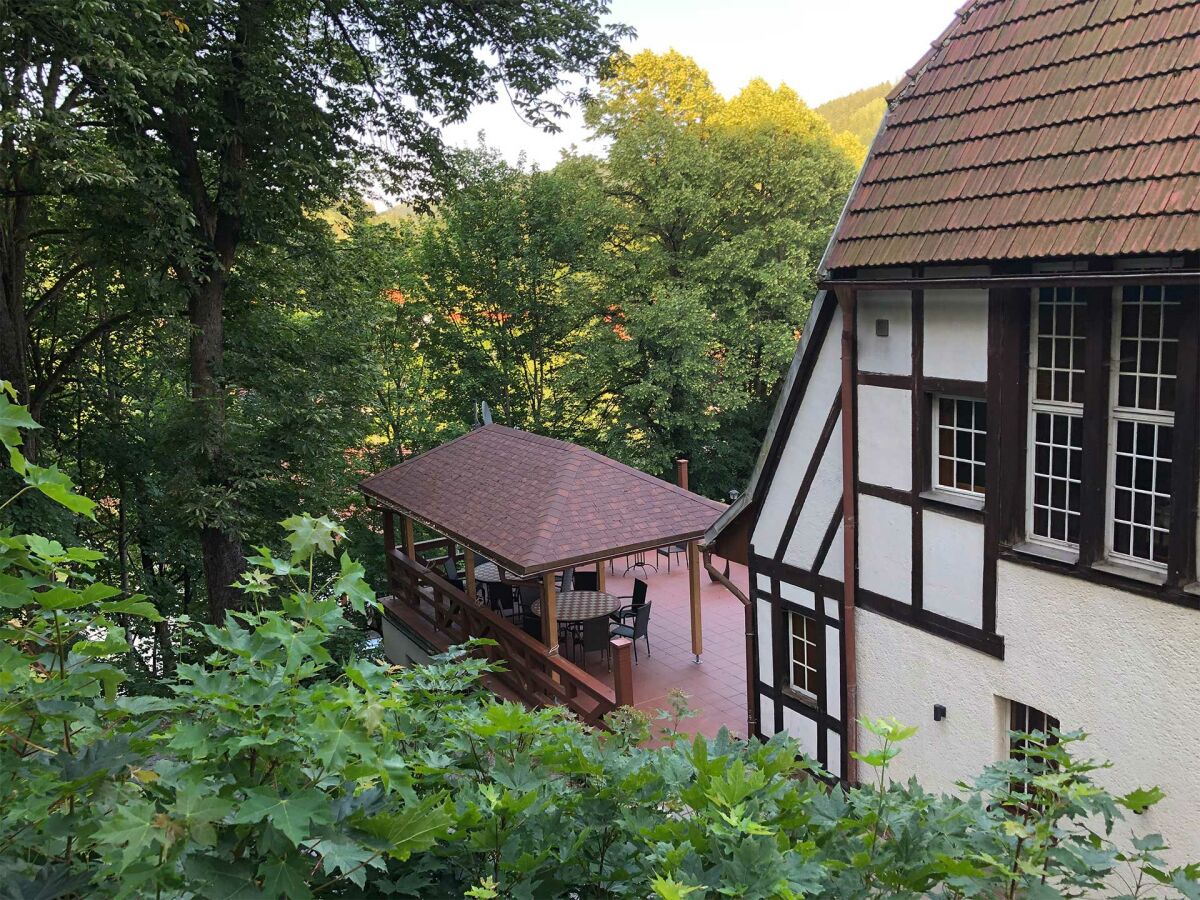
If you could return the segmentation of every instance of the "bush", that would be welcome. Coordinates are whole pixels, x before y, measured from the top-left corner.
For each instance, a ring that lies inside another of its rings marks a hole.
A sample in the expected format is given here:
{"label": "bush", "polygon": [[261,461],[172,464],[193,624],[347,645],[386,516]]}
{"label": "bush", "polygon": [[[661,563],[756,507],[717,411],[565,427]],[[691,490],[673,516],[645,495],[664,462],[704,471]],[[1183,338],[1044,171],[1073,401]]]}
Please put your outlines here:
{"label": "bush", "polygon": [[[1152,835],[1119,849],[1109,837],[1122,809],[1140,811],[1161,796],[1153,789],[1114,799],[1090,780],[1096,767],[1072,755],[1081,734],[1031,735],[1028,758],[994,765],[959,797],[936,796],[887,779],[887,766],[911,730],[889,721],[866,723],[881,745],[860,758],[878,774],[874,784],[847,789],[829,784],[790,739],[675,738],[661,750],[643,747],[649,723],[631,710],[611,718],[612,732],[591,731],[558,709],[533,711],[497,700],[475,684],[486,665],[463,648],[424,667],[402,669],[354,657],[338,665],[328,649],[344,624],[343,611],[375,602],[358,565],[338,549],[344,532],[330,520],[303,515],[286,521],[288,554],[258,548],[241,586],[256,606],[202,632],[214,649],[202,665],[180,665],[167,697],[123,695],[121,655],[130,652],[121,619],[158,617],[153,605],[90,579],[98,554],[7,529],[0,533],[0,606],[7,610],[0,647],[0,897],[309,897],[313,896],[640,897],[1062,896],[1087,894],[1129,873],[1131,897],[1153,884],[1197,898],[1196,866],[1168,871],[1157,857],[1163,841]],[[25,411],[0,394],[0,436],[23,483],[86,516],[91,510],[63,474],[26,463],[19,451],[21,429],[34,427]]]}

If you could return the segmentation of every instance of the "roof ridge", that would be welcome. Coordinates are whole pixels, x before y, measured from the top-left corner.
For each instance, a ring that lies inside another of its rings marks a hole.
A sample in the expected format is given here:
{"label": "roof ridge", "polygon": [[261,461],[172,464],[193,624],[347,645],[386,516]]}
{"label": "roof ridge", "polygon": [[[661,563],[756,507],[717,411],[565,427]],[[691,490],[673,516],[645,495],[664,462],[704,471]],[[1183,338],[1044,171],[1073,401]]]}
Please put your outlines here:
{"label": "roof ridge", "polygon": [[1000,2],[1000,0],[972,0],[956,11],[955,18],[931,44],[930,48],[912,68],[906,71],[907,83],[897,86],[887,95],[886,100],[890,108],[900,101],[917,82],[920,77],[931,67],[936,57],[947,49],[954,33],[968,22],[972,14],[984,6]]}
{"label": "roof ridge", "polygon": [[[1013,135],[1101,119],[1110,119],[1123,116],[1141,114],[1161,110],[1167,110],[1200,104],[1200,97],[1193,97],[1177,102],[1137,109],[1130,109],[1110,112],[1098,115],[1090,115],[1006,130],[988,132],[964,138],[906,147],[896,150],[880,150],[873,158],[896,156],[913,153],[933,147],[947,147],[996,137],[1002,135]],[[1199,65],[1188,68],[1200,69]],[[1115,85],[1128,82],[1115,82]]]}
{"label": "roof ridge", "polygon": [[494,423],[476,431],[481,431],[487,428],[501,429],[541,443],[553,445],[565,452],[576,454],[583,454],[604,465],[624,471],[640,479],[648,481],[681,494],[693,501],[724,506],[720,501],[712,500],[675,484],[578,444],[544,435]]}
{"label": "roof ridge", "polygon": [[399,463],[384,470],[373,474],[361,480],[358,484],[364,485],[385,474],[399,468],[416,462],[435,450],[460,442],[473,435],[481,429],[472,429],[451,439],[400,461]]}
{"label": "roof ridge", "polygon": [[[1038,8],[1026,14],[1003,20],[1002,25],[992,25],[974,30],[968,29],[963,32],[963,36],[978,34],[1001,27],[1007,27],[1017,23],[1023,23],[1041,17],[1053,14],[1065,9],[1081,6],[1095,0],[1068,0],[1054,7],[1044,8]],[[1004,0],[987,0],[987,3],[979,3],[973,11],[977,11],[987,5],[995,5]],[[963,25],[969,25],[965,21]]]}
{"label": "roof ridge", "polygon": [[[930,97],[945,96],[954,92],[983,85],[994,84],[1008,78],[1019,78],[1033,72],[1041,72],[1060,66],[1067,66],[1100,56],[1109,56],[1119,53],[1127,53],[1144,48],[1177,41],[1185,41],[1200,34],[1200,25],[1196,25],[1193,30],[1136,42],[1109,50],[1094,50],[1064,59],[1058,58],[1042,64],[1012,69],[983,78],[974,79],[970,82],[952,84],[905,99],[914,102]],[[1105,28],[1103,23],[1071,31],[1065,31],[1060,35],[1047,35],[1036,40],[994,50],[954,62],[949,62],[944,68],[963,65],[994,54],[1008,53],[1012,50],[1018,49],[1069,35],[1080,35],[1087,31]],[[1066,93],[1068,89],[1053,91],[1045,95],[1034,94],[1021,98],[1028,101],[1040,96],[1053,96]],[[1141,13],[1138,15],[1116,20],[1116,24],[1128,22],[1151,13]],[[928,121],[941,117],[936,115],[923,119],[914,119],[910,121]],[[1098,84],[1121,84],[1120,79],[1115,82],[1101,82]],[[987,109],[990,107],[972,107],[972,109]],[[1165,12],[1170,12],[1175,7],[1168,7]],[[1191,0],[1180,0],[1182,4]]]}
{"label": "roof ridge", "polygon": [[586,449],[576,445],[550,438],[548,440],[567,445],[564,450],[567,454],[567,461],[555,472],[553,480],[547,485],[547,497],[545,505],[547,512],[555,517],[555,522],[545,531],[531,536],[532,540],[527,552],[531,559],[545,552],[553,542],[554,532],[567,512],[568,494],[564,492],[563,487],[574,479],[580,467],[580,454],[574,452],[569,448]]}

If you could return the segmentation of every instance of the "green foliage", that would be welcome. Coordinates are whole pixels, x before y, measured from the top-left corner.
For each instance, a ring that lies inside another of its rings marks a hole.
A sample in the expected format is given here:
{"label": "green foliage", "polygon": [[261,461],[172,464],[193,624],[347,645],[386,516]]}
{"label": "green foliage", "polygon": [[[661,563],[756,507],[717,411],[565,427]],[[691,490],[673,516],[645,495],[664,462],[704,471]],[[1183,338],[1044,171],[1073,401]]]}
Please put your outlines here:
{"label": "green foliage", "polygon": [[835,132],[848,132],[865,148],[872,142],[886,108],[886,97],[894,87],[893,83],[885,82],[829,101],[815,108],[816,112],[824,118]]}
{"label": "green foliage", "polygon": [[[830,785],[782,734],[767,742],[682,737],[668,728],[666,747],[647,749],[645,717],[627,710],[611,717],[609,733],[590,730],[558,709],[533,710],[500,701],[473,686],[486,667],[465,648],[422,667],[394,668],[360,658],[334,663],[329,641],[344,624],[343,611],[375,602],[356,564],[338,550],[345,533],[330,519],[299,515],[285,521],[287,552],[258,548],[243,584],[258,606],[203,629],[213,649],[202,662],[180,665],[166,697],[119,691],[125,673],[112,660],[127,647],[120,617],[156,616],[153,608],[91,578],[100,554],[9,530],[0,533],[0,603],[6,610],[0,657],[0,897],[266,897],[361,896],[515,898],[546,897],[990,897],[1081,896],[1128,877],[1131,896],[1167,893],[1196,897],[1199,867],[1168,868],[1159,835],[1134,838],[1126,848],[1110,838],[1123,807],[1139,812],[1160,799],[1156,788],[1114,799],[1091,779],[1097,765],[1072,755],[1080,734],[1014,735],[1030,748],[1024,758],[994,765],[958,797],[936,796],[886,777],[897,746],[915,731],[891,720],[862,723],[881,743],[858,758],[877,768],[878,782],[851,789]],[[18,407],[6,412],[18,435],[28,425]],[[18,445],[8,430],[5,445],[18,461]],[[677,700],[669,720],[688,714]]]}

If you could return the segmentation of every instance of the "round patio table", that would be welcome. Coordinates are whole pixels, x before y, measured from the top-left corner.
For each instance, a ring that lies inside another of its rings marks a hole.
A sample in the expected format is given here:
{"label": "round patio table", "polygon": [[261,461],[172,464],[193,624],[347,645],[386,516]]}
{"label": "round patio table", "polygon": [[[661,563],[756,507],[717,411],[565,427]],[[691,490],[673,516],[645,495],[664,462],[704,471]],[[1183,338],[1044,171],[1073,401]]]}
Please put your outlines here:
{"label": "round patio table", "polygon": [[497,564],[493,562],[481,563],[475,567],[475,578],[477,582],[509,583],[526,582],[535,580],[531,578],[525,578],[507,573],[502,573]]}
{"label": "round patio table", "polygon": [[[558,593],[556,607],[557,618],[559,622],[583,621],[606,616],[620,608],[621,600],[616,595],[599,591],[567,591]],[[536,615],[540,615],[540,598],[531,604],[530,611]]]}
{"label": "round patio table", "polygon": [[493,562],[488,562],[475,566],[475,580],[478,582],[500,582],[501,578],[498,566]]}

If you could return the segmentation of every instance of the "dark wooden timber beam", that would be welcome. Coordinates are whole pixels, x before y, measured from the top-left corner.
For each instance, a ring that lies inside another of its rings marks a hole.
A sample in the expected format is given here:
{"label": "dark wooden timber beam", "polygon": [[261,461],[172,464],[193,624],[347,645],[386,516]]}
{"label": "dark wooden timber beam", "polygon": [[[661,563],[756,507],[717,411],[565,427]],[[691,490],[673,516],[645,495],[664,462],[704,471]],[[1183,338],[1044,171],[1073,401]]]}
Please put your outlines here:
{"label": "dark wooden timber beam", "polygon": [[857,764],[853,755],[857,750],[858,735],[855,618],[857,583],[857,450],[856,443],[857,297],[855,289],[840,285],[835,292],[842,315],[841,350],[841,383],[843,488],[842,497],[844,539],[843,640],[845,707],[842,718],[845,733],[847,768],[844,779],[851,784],[857,783]]}

